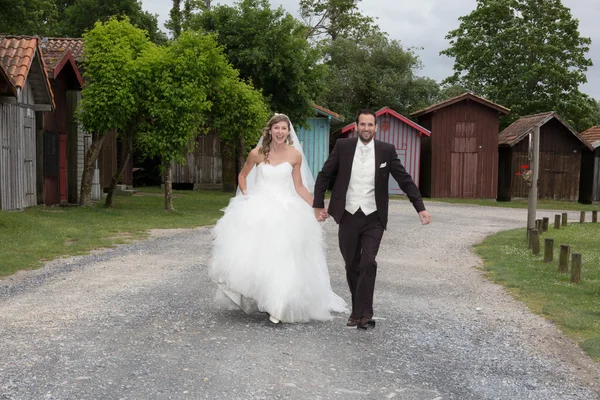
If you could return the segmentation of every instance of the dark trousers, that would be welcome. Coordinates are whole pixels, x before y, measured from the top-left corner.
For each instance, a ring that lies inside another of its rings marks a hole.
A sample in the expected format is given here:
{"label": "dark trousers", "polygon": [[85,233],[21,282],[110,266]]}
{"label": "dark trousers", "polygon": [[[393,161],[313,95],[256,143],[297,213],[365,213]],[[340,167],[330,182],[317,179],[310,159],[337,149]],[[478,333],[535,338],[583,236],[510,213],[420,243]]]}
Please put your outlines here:
{"label": "dark trousers", "polygon": [[346,211],[339,224],[338,234],[340,250],[345,263],[348,283],[352,297],[352,318],[373,317],[373,300],[377,266],[375,258],[378,252],[384,229],[376,212],[366,216],[360,209],[355,214],[351,214]]}

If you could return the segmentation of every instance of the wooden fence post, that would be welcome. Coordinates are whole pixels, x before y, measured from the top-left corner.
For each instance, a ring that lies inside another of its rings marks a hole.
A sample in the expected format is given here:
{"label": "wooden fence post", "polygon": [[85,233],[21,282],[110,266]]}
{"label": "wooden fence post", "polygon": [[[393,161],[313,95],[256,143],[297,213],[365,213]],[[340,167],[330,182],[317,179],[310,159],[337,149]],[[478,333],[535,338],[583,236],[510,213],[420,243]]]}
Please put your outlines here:
{"label": "wooden fence post", "polygon": [[555,216],[554,225],[554,229],[559,229],[560,227],[561,222],[561,218],[560,214],[556,214]]}
{"label": "wooden fence post", "polygon": [[596,223],[598,218],[597,219],[598,211],[594,210],[596,211],[592,211],[592,222],[595,223]]}
{"label": "wooden fence post", "polygon": [[544,261],[547,262],[551,262],[553,259],[553,253],[554,239],[548,238],[547,237],[544,241]]}
{"label": "wooden fence post", "polygon": [[562,213],[562,226],[567,226],[567,221],[568,217],[567,213]]}
{"label": "wooden fence post", "polygon": [[544,232],[548,231],[549,223],[549,218],[547,217],[543,217],[542,227],[542,231]]}
{"label": "wooden fence post", "polygon": [[568,245],[560,245],[559,263],[559,267],[558,269],[560,273],[564,273],[568,272],[569,255],[570,251],[570,246]]}
{"label": "wooden fence post", "polygon": [[586,223],[585,222],[585,211],[581,211],[580,214],[580,224]]}
{"label": "wooden fence post", "polygon": [[571,282],[578,283],[581,281],[581,254],[579,253],[573,253],[572,255],[571,272]]}
{"label": "wooden fence post", "polygon": [[531,243],[532,253],[535,255],[539,255],[540,251],[540,238],[538,229],[533,229],[531,232]]}
{"label": "wooden fence post", "polygon": [[537,232],[540,233],[542,232],[542,220],[540,219],[536,219],[535,224],[535,229],[539,231]]}

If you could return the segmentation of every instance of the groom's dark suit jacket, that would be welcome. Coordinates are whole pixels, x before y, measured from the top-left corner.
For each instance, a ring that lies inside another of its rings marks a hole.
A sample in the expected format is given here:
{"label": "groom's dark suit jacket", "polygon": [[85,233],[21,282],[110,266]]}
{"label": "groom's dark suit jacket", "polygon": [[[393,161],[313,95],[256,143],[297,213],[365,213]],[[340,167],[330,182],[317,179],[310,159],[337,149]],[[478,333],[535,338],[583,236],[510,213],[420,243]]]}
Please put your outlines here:
{"label": "groom's dark suit jacket", "polygon": [[[329,205],[328,212],[334,219],[339,224],[345,210],[346,196],[350,180],[354,156],[357,146],[357,138],[339,139],[329,157],[318,175],[315,185],[313,208],[324,208],[324,196],[331,179],[337,175],[333,188]],[[388,189],[389,175],[391,174],[398,183],[401,189],[409,198],[417,212],[426,210],[419,190],[412,178],[406,171],[397,156],[395,147],[391,144],[375,140],[374,146],[375,152],[375,199],[379,218],[384,228],[387,228],[388,214]]]}

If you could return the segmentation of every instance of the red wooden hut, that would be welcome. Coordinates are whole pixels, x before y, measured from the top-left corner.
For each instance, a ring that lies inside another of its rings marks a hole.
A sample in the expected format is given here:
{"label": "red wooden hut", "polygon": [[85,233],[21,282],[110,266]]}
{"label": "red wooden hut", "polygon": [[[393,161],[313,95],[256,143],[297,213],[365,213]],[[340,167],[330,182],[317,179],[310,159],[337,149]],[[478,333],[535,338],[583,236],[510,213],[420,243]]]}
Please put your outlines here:
{"label": "red wooden hut", "polygon": [[423,140],[421,163],[421,193],[428,197],[479,198],[496,198],[498,173],[498,145],[499,119],[501,115],[507,115],[511,110],[469,92],[410,114],[423,126],[431,131],[431,136]]}
{"label": "red wooden hut", "polygon": [[43,204],[52,205],[62,203],[76,203],[78,198],[78,185],[82,176],[78,173],[78,160],[81,156],[78,152],[78,126],[75,116],[80,92],[83,86],[83,80],[75,60],[68,49],[62,51],[51,50],[44,46],[42,50],[48,75],[52,86],[56,106],[53,111],[44,113],[43,132],[43,140],[39,140],[39,144],[43,143],[43,181],[38,178],[38,184],[43,183]]}
{"label": "red wooden hut", "polygon": [[501,132],[499,136],[499,152],[500,156],[499,165],[498,200],[507,201],[514,197],[528,198],[529,189],[527,182],[521,177],[525,165],[529,166],[529,138],[534,128],[539,127],[540,131],[540,142],[538,198],[543,199],[568,200],[578,201],[579,194],[580,172],[583,151],[592,151],[591,147],[570,125],[554,112],[547,112],[522,117]]}
{"label": "red wooden hut", "polygon": [[[376,112],[377,120],[377,128],[376,139],[395,145],[398,156],[408,173],[412,176],[414,181],[419,185],[420,175],[421,138],[430,136],[431,132],[427,129],[412,121],[393,110],[388,107],[385,107]],[[341,137],[357,137],[355,122],[342,128]],[[394,179],[390,176],[389,189],[389,194],[401,194],[403,193]]]}

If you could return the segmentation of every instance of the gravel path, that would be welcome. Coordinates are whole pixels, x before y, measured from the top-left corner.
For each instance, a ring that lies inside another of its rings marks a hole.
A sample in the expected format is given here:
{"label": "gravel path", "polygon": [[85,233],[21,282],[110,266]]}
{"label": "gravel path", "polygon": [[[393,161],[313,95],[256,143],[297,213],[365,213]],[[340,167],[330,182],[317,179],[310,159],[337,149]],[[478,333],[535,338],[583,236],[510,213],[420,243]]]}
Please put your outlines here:
{"label": "gravel path", "polygon": [[[380,251],[376,295],[377,328],[367,332],[345,327],[346,314],[324,323],[271,325],[265,315],[247,316],[240,312],[220,310],[212,302],[214,290],[206,274],[211,242],[208,229],[163,232],[152,239],[83,257],[55,261],[36,271],[22,273],[0,281],[0,399],[392,399],[544,399],[600,399],[600,366],[591,361],[549,322],[534,315],[504,292],[502,288],[487,281],[476,267],[481,262],[471,251],[471,246],[494,232],[523,225],[527,210],[519,210],[427,203],[434,222],[423,228],[407,201],[392,202],[389,227]],[[348,300],[342,262],[337,247],[337,228],[333,220],[325,223],[329,248],[328,257],[334,290]],[[539,213],[552,218],[554,212]],[[568,217],[577,220],[577,212]]]}

